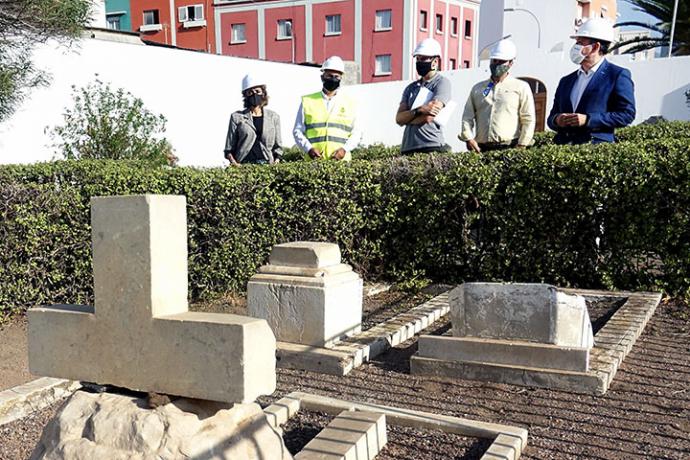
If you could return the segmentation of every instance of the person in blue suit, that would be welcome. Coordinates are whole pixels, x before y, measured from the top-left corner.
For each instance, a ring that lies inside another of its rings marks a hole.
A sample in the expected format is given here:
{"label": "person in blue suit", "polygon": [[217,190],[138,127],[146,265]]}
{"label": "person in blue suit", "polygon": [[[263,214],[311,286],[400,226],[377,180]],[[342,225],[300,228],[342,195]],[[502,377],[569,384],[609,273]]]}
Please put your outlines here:
{"label": "person in blue suit", "polygon": [[636,114],[633,82],[629,70],[610,63],[604,57],[615,37],[612,24],[603,18],[592,18],[582,25],[573,37],[576,41],[570,52],[571,61],[581,66],[578,70],[562,78],[555,93],[553,106],[547,121],[549,127],[557,132],[554,141],[557,144],[575,144],[615,142],[614,130],[631,124]]}

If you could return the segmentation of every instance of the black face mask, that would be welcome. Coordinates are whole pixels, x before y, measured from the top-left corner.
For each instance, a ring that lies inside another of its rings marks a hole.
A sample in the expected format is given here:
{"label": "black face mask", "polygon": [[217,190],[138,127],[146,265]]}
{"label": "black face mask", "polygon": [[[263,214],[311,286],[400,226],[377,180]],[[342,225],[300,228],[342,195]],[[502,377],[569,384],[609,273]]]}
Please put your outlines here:
{"label": "black face mask", "polygon": [[339,88],[341,81],[339,78],[328,77],[322,76],[323,87],[326,91],[330,92],[334,91]]}
{"label": "black face mask", "polygon": [[259,106],[263,103],[263,96],[258,94],[253,94],[245,98],[247,107],[251,108]]}
{"label": "black face mask", "polygon": [[426,76],[431,70],[432,72],[432,62],[434,61],[417,61],[416,64],[416,70],[418,74],[422,77]]}

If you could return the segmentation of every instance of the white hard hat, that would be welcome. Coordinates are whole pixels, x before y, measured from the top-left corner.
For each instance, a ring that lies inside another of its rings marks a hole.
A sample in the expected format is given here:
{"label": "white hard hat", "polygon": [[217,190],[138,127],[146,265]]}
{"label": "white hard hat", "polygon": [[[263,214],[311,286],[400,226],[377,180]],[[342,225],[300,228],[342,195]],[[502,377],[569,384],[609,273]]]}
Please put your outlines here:
{"label": "white hard hat", "polygon": [[248,89],[259,86],[265,86],[265,82],[261,79],[256,76],[251,74],[248,74],[243,77],[242,82],[242,90],[243,92]]}
{"label": "white hard hat", "polygon": [[437,56],[441,56],[442,54],[441,46],[438,41],[431,38],[428,38],[423,40],[418,44],[413,53],[413,56],[421,55],[431,57]]}
{"label": "white hard hat", "polygon": [[492,47],[490,55],[490,59],[493,59],[509,61],[515,59],[517,53],[517,49],[515,43],[511,40],[507,39],[503,39],[498,42]]}
{"label": "white hard hat", "polygon": [[330,70],[339,72],[344,73],[345,71],[345,66],[343,60],[338,56],[331,56],[322,63],[321,71]]}
{"label": "white hard hat", "polygon": [[609,20],[602,18],[592,18],[581,25],[575,34],[570,37],[575,38],[581,37],[604,41],[609,43],[615,41],[613,25]]}

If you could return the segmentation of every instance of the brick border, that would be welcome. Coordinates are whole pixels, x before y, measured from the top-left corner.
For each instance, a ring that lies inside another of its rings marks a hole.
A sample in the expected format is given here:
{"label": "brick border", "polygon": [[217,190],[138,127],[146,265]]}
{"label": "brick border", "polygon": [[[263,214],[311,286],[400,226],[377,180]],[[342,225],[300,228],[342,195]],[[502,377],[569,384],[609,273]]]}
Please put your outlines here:
{"label": "brick border", "polygon": [[418,333],[449,313],[448,291],[435,297],[428,301],[371,328],[339,342],[333,348],[323,348],[284,342],[277,342],[277,367],[311,371],[344,376],[357,367],[379,355],[389,349],[411,338]]}
{"label": "brick border", "polygon": [[563,289],[563,291],[588,297],[604,297],[623,298],[628,299],[599,331],[594,338],[595,344],[590,354],[590,370],[586,372],[575,372],[483,363],[470,361],[460,362],[441,360],[414,355],[410,360],[411,374],[470,379],[565,390],[575,392],[602,395],[606,393],[620,365],[631,349],[661,301],[661,293],[570,289]]}
{"label": "brick border", "polygon": [[323,396],[300,392],[293,392],[264,409],[267,419],[272,426],[277,429],[289,419],[303,409],[324,412],[335,416],[345,410],[374,412],[385,414],[387,424],[435,430],[472,437],[495,439],[481,458],[483,460],[518,460],[527,444],[528,440],[528,430],[518,427],[477,421],[461,418],[368,403],[357,403]]}
{"label": "brick border", "polygon": [[21,385],[0,392],[0,426],[22,418],[34,412],[49,406],[58,401],[65,398],[82,386],[77,382],[68,380],[43,377]]}

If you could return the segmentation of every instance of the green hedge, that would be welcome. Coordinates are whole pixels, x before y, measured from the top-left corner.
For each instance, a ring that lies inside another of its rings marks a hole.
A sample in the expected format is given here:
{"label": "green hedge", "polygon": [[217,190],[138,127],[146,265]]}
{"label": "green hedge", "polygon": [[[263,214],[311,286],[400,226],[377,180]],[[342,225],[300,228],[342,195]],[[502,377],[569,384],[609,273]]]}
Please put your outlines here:
{"label": "green hedge", "polygon": [[98,195],[156,193],[186,194],[188,202],[190,292],[193,299],[209,298],[230,290],[241,292],[275,243],[297,240],[333,241],[340,244],[345,260],[370,279],[408,280],[421,278],[453,283],[468,280],[544,281],[570,286],[639,289],[663,288],[672,294],[687,295],[690,282],[690,129],[688,123],[629,129],[626,141],[613,145],[570,147],[544,146],[527,150],[513,150],[487,155],[461,154],[425,155],[341,164],[328,162],[287,163],[270,167],[253,166],[227,169],[149,168],[136,163],[99,161],[62,162],[0,167],[0,311],[7,313],[34,304],[58,302],[90,302],[92,295],[88,198]]}

